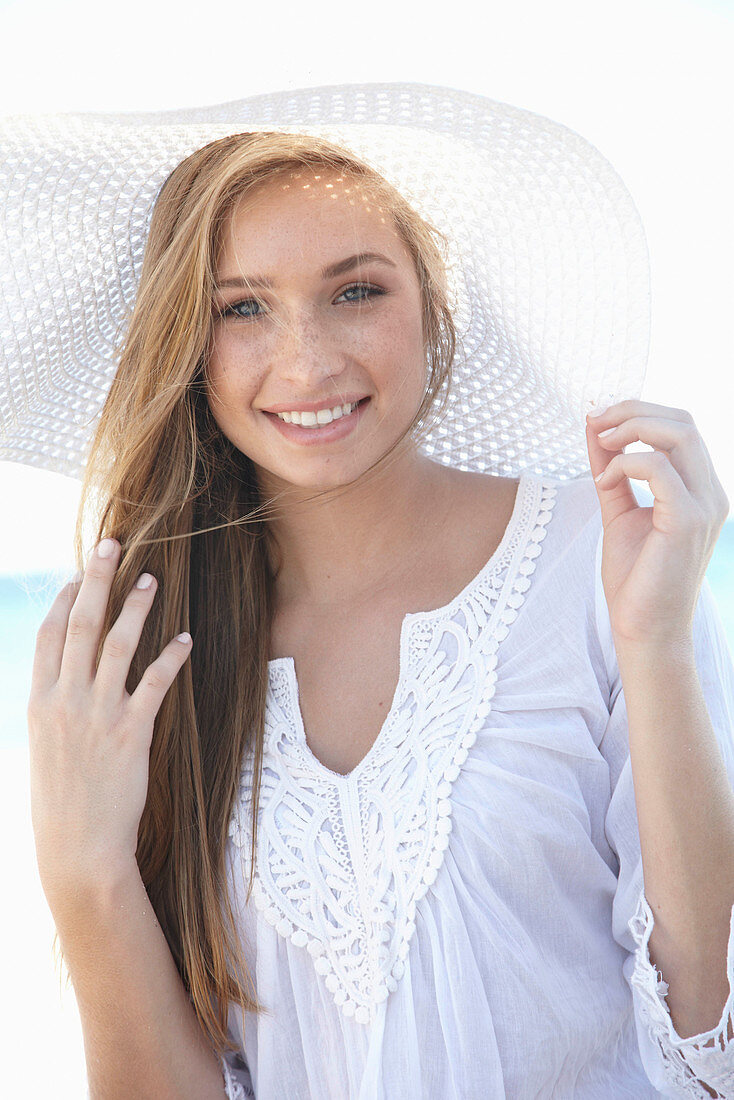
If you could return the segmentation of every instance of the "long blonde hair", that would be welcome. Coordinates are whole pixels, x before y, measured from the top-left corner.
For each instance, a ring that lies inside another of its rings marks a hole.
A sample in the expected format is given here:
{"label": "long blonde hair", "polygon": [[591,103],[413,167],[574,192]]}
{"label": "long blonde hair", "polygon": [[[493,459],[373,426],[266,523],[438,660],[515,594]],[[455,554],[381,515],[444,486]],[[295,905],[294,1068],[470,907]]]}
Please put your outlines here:
{"label": "long blonde hair", "polygon": [[139,828],[137,857],[140,873],[201,1026],[216,1049],[232,1048],[227,1036],[228,1002],[238,1002],[243,1011],[264,1012],[245,964],[227,891],[225,850],[244,754],[253,752],[252,847],[254,871],[275,572],[268,558],[268,518],[274,502],[261,499],[252,462],[229,441],[214,421],[206,397],[206,365],[211,336],[215,261],[222,230],[235,201],[275,174],[314,167],[338,170],[369,186],[381,198],[412,257],[420,283],[427,383],[424,398],[407,432],[368,473],[382,463],[406,435],[435,420],[444,410],[457,338],[448,302],[441,234],[417,214],[393,187],[363,162],[329,142],[304,135],[259,132],[238,134],[211,142],[183,160],[165,181],[154,207],[137,294],[117,370],[89,451],[74,539],[77,567],[84,568],[83,530],[96,530],[94,544],[105,535],[118,539],[123,549],[109,599],[98,653],[136,578],[144,569],[156,576],[159,587],[130,668],[127,690],[133,692],[145,670],[175,634],[187,629],[193,635],[193,650],[168,691],[156,718],[150,756],[148,797]]}

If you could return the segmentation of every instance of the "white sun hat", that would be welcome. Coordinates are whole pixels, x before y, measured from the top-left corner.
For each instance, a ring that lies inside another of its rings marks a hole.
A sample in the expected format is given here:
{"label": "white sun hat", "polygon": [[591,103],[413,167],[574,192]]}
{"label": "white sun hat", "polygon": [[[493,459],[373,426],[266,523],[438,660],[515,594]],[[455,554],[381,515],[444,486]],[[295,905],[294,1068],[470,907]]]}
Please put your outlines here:
{"label": "white sun hat", "polygon": [[430,430],[420,448],[437,462],[512,477],[525,470],[564,479],[589,473],[584,416],[592,407],[641,396],[650,336],[650,280],[648,250],[639,214],[619,174],[593,145],[568,127],[530,111],[453,88],[410,83],[326,85],[258,95],[220,105],[150,113],[18,115],[0,118],[0,458],[80,478],[96,423],[115,374],[135,298],[152,208],[165,179],[187,155],[218,137],[258,129],[314,134],[343,146],[381,173],[448,241],[447,270],[458,341],[448,411]]}

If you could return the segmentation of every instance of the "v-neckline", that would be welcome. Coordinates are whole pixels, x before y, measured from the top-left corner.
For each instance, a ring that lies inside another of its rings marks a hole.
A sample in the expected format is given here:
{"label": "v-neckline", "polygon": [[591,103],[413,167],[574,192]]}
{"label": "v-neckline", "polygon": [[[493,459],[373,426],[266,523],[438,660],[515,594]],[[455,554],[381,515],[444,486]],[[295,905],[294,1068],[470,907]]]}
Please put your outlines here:
{"label": "v-neckline", "polygon": [[407,612],[402,619],[399,638],[399,674],[391,703],[384,720],[370,748],[349,773],[340,773],[328,768],[315,755],[308,744],[300,703],[300,694],[294,659],[291,655],[268,660],[268,670],[271,687],[274,673],[281,667],[285,672],[296,726],[295,732],[302,751],[310,766],[337,785],[353,785],[381,746],[401,694],[407,668],[407,648],[410,629],[416,620],[435,620],[452,617],[456,609],[495,568],[504,557],[524,513],[524,501],[532,486],[539,478],[528,471],[520,473],[512,513],[499,544],[488,560],[477,573],[451,601],[441,607],[427,611]]}

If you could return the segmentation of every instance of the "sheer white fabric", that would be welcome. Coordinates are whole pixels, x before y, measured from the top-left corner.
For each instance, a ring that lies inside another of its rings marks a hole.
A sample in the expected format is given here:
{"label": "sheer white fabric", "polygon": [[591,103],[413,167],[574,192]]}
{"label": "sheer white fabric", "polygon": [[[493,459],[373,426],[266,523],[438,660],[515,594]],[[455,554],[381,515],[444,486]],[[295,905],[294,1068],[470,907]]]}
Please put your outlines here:
{"label": "sheer white fabric", "polygon": [[[289,657],[271,662],[255,888],[248,903],[251,763],[243,761],[241,796],[232,818],[228,856],[229,893],[240,923],[243,954],[267,1012],[257,1016],[230,1006],[229,1028],[240,1054],[223,1056],[224,1093],[231,1098],[339,1100],[467,1100],[471,1098],[614,1100],[709,1096],[703,1085],[734,1097],[734,1043],[725,1037],[733,1007],[734,929],[729,945],[729,996],[718,1029],[682,1040],[674,1031],[665,1000],[667,987],[650,963],[647,947],[652,918],[644,893],[624,701],[600,576],[602,520],[591,475],[565,482],[528,473],[521,476],[512,519],[494,556],[446,608],[405,616],[400,637],[400,677],[390,712],[370,752],[347,777],[327,770],[310,752],[301,720],[295,664]],[[705,582],[694,620],[697,668],[730,778],[734,779],[734,668],[711,591]]]}

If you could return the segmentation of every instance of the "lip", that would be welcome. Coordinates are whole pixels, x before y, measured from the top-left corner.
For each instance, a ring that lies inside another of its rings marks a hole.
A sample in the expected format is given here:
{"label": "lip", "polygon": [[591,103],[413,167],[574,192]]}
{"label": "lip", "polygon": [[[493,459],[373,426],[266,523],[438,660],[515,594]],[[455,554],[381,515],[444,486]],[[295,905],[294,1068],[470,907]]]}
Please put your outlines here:
{"label": "lip", "polygon": [[[367,397],[362,399],[355,409],[349,414],[317,428],[310,428],[283,421],[274,413],[267,410],[261,410],[276,429],[287,439],[302,445],[311,446],[324,442],[336,441],[346,436],[354,429],[371,399]],[[291,411],[289,406],[282,411]]]}
{"label": "lip", "polygon": [[301,412],[306,411],[318,412],[324,409],[329,409],[333,408],[337,405],[351,404],[364,400],[366,395],[360,393],[351,395],[347,393],[341,400],[335,401],[333,396],[318,402],[313,402],[282,404],[278,404],[267,409],[259,410],[268,413],[281,413],[295,411]]}

